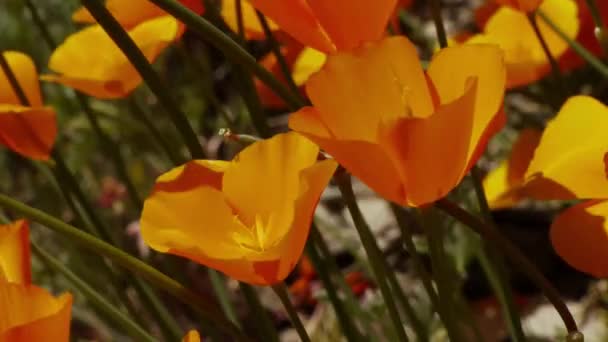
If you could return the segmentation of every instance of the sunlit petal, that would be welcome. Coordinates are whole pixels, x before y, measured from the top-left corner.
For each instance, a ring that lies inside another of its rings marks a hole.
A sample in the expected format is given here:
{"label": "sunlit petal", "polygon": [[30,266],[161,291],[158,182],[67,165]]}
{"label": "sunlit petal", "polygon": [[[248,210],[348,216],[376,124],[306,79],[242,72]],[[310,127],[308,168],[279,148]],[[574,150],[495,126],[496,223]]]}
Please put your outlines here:
{"label": "sunlit petal", "polygon": [[[41,106],[42,102],[38,78],[38,74],[35,65],[29,56],[23,53],[15,51],[4,51],[3,55],[25,94],[29,101],[31,106]],[[12,86],[8,80],[2,69],[0,69],[0,104],[4,104],[23,105],[17,96]]]}
{"label": "sunlit petal", "polygon": [[6,146],[15,152],[32,159],[45,160],[49,158],[57,133],[56,113],[51,108],[45,107],[26,107],[14,105],[8,105],[0,104],[0,144]]}

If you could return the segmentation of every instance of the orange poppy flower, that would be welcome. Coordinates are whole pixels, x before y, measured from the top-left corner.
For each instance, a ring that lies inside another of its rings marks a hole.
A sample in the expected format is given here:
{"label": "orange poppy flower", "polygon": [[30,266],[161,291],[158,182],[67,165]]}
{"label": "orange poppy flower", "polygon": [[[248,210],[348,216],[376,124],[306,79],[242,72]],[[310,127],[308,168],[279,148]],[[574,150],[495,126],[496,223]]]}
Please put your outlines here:
{"label": "orange poppy flower", "polygon": [[527,12],[532,12],[538,8],[543,1],[544,0],[495,0],[495,2],[501,5],[509,6],[520,11]]}
{"label": "orange poppy flower", "polygon": [[[105,4],[108,9],[118,22],[125,28],[130,29],[148,20],[167,15],[167,13],[148,0],[131,0],[127,1],[121,0],[107,0]],[[83,5],[73,13],[72,18],[73,22],[93,24],[97,22]],[[204,10],[201,0],[180,0],[179,2],[198,14],[202,14]]]}
{"label": "orange poppy flower", "polygon": [[201,341],[199,333],[195,330],[190,330],[184,337],[182,340],[182,342],[199,342]]}
{"label": "orange poppy flower", "polygon": [[0,144],[4,145],[15,152],[32,159],[47,160],[51,150],[57,134],[56,115],[52,108],[43,106],[38,81],[38,75],[34,64],[30,57],[20,52],[6,50],[3,54],[11,70],[15,75],[31,106],[25,106],[21,104],[15,91],[1,68],[0,71]]}
{"label": "orange poppy flower", "polygon": [[248,0],[251,4],[275,22],[279,27],[305,45],[326,53],[355,48],[364,42],[378,40],[384,36],[387,24],[398,0],[379,0],[375,1],[359,0],[335,0],[331,1],[321,0],[285,0],[281,1],[271,0]]}
{"label": "orange poppy flower", "polygon": [[9,342],[53,341],[64,342],[69,341],[71,308],[72,298],[70,294],[64,294],[56,298],[43,289],[30,284],[30,269],[29,240],[27,223],[23,221],[18,221],[11,224],[0,226],[0,342]]}
{"label": "orange poppy flower", "polygon": [[174,169],[158,178],[153,192],[145,202],[141,220],[141,231],[144,241],[157,251],[182,256],[222,272],[238,280],[253,284],[267,285],[282,281],[295,266],[303,250],[314,210],[322,192],[337,166],[334,160],[316,161],[319,149],[315,144],[297,133],[291,132],[252,144],[239,153],[232,161],[196,160]]}
{"label": "orange poppy flower", "polygon": [[[100,26],[92,25],[68,37],[51,55],[48,68],[59,74],[45,75],[41,76],[42,80],[60,83],[92,96],[102,99],[122,98],[126,96],[142,83],[142,78],[122,52]],[[150,62],[154,61],[160,54],[179,34],[179,26],[177,20],[169,15],[148,20],[131,29],[128,33]]]}
{"label": "orange poppy flower", "polygon": [[[535,32],[528,19],[527,14],[507,6],[501,6],[487,20],[483,28],[483,33],[472,36],[466,43],[486,43],[499,45],[505,51],[505,62],[507,66],[507,88],[525,85],[538,80],[550,73],[550,64]],[[544,13],[555,22],[559,24],[562,30],[573,39],[577,36],[579,25],[576,2],[572,0],[544,0],[540,6]],[[553,56],[558,59],[568,48],[568,44],[551,29],[544,21],[539,19],[537,21],[540,32]],[[485,15],[480,15],[481,19],[485,21]]]}
{"label": "orange poppy flower", "polygon": [[444,196],[457,185],[483,152],[487,139],[502,126],[504,115],[501,108],[505,87],[505,70],[502,53],[499,48],[489,45],[464,45],[443,49],[435,55],[425,74],[421,66],[415,46],[404,37],[390,37],[349,52],[340,52],[329,57],[322,69],[308,80],[306,89],[314,107],[306,107],[290,116],[289,126],[317,143],[355,176],[384,197],[398,204],[418,206],[432,202]]}
{"label": "orange poppy flower", "polygon": [[525,180],[524,176],[533,156],[535,150],[539,143],[542,132],[536,129],[529,128],[521,131],[520,135],[513,145],[509,157],[505,160],[485,177],[483,184],[488,201],[489,206],[494,209],[510,207],[514,205],[526,196],[523,185]]}
{"label": "orange poppy flower", "polygon": [[29,229],[27,221],[20,220],[7,225],[0,225],[0,277],[10,282],[23,284],[27,284],[31,283],[30,255],[29,238]]}
{"label": "orange poppy flower", "polygon": [[575,96],[568,100],[557,115],[548,125],[526,173],[527,182],[525,186],[532,189],[534,197],[542,199],[559,199],[563,200],[586,199],[594,200],[575,205],[558,216],[553,223],[551,229],[551,239],[556,252],[575,268],[599,277],[608,276],[608,232],[605,220],[608,215],[608,184],[608,142],[605,138],[605,133],[608,129],[608,107],[593,98],[585,96]]}

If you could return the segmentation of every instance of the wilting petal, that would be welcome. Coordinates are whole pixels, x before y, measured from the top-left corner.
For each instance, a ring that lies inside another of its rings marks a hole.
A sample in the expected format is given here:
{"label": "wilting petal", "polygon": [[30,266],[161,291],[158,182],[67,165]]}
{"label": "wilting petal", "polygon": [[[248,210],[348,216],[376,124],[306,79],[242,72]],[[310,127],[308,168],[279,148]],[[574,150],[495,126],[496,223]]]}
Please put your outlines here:
{"label": "wilting petal", "polygon": [[570,98],[563,106],[555,118],[548,125],[526,173],[528,183],[527,187],[536,182],[551,183],[567,191],[558,191],[554,189],[534,189],[534,197],[544,199],[567,199],[580,198],[585,199],[608,198],[608,186],[602,186],[607,183],[608,157],[608,141],[605,136],[608,129],[608,108],[598,101],[588,96],[576,96]]}
{"label": "wilting petal", "polygon": [[608,277],[608,224],[606,220],[608,216],[608,201],[588,201],[571,207],[556,217],[551,227],[550,235],[551,241],[558,255],[574,268],[599,278]]}
{"label": "wilting petal", "polygon": [[491,208],[502,208],[509,207],[515,204],[523,198],[523,194],[519,191],[524,182],[526,171],[533,157],[534,152],[540,141],[542,132],[536,129],[527,128],[521,131],[520,135],[513,145],[512,149],[507,159],[502,162],[498,167],[490,172],[483,181],[483,184],[489,204]]}
{"label": "wilting petal", "polygon": [[[53,53],[49,62],[49,68],[60,75],[43,75],[42,80],[58,82],[95,97],[104,99],[125,97],[140,84],[142,80],[139,74],[126,57],[99,25],[95,25],[84,29],[68,37]],[[150,62],[154,61],[166,46],[176,38],[179,32],[178,22],[173,17],[164,16],[143,22],[128,33]],[[101,55],[97,51],[105,52]]]}
{"label": "wilting petal", "polygon": [[503,54],[497,47],[489,45],[461,45],[440,50],[434,57],[429,66],[427,72],[439,96],[441,103],[448,103],[454,101],[464,93],[467,82],[473,78],[477,80],[477,93],[475,98],[471,132],[467,155],[467,171],[476,161],[485,147],[489,135],[495,133],[502,128],[500,120],[491,125],[502,107],[506,81],[506,73]]}
{"label": "wilting petal", "polygon": [[378,43],[371,44],[352,52],[345,52],[330,56],[321,71],[311,76],[306,86],[307,92],[319,114],[320,118],[336,138],[347,140],[360,140],[370,142],[375,142],[381,122],[393,120],[400,117],[424,117],[431,114],[434,108],[425,77],[418,58],[415,46],[404,37],[386,38]]}
{"label": "wilting petal", "polygon": [[475,119],[475,101],[478,95],[476,82],[474,78],[463,96],[449,104],[441,106],[436,113],[425,119],[399,119],[387,133],[384,147],[390,152],[396,166],[400,171],[405,184],[405,196],[408,202],[399,204],[407,204],[417,206],[429,203],[447,195],[460,181],[464,175],[467,162],[467,155]]}
{"label": "wilting petal", "polygon": [[537,9],[539,6],[543,1],[544,0],[495,0],[498,4],[510,6],[515,9],[526,12],[531,12]]}
{"label": "wilting petal", "polygon": [[[483,34],[475,36],[467,42],[472,43],[486,43],[497,44],[504,50],[507,67],[508,87],[513,87],[528,84],[545,76],[550,70],[547,58],[536,34],[530,23],[526,14],[509,7],[501,7],[490,17],[485,26]],[[546,15],[559,25],[562,30],[574,40],[578,32],[579,26],[576,3],[571,0],[545,0],[540,7]],[[563,54],[568,48],[567,43],[548,27],[542,19],[537,19],[539,29],[553,56],[557,58]]]}
{"label": "wilting petal", "polygon": [[[243,24],[247,39],[265,39],[265,34],[258,18],[254,7],[246,0],[241,0],[241,7]],[[236,32],[238,31],[238,23],[236,7],[236,0],[223,0],[222,5],[221,16],[229,27]],[[280,29],[272,20],[268,19],[269,28],[273,31]]]}
{"label": "wilting petal", "polygon": [[[121,0],[106,0],[105,4],[107,8],[118,22],[124,27],[128,29],[132,28],[147,20],[168,14],[148,0],[131,0],[127,1]],[[96,23],[96,21],[91,15],[85,7],[81,7],[73,13],[72,20],[79,23]],[[204,12],[201,0],[181,0],[180,2],[198,14]]]}
{"label": "wilting petal", "polygon": [[28,223],[24,220],[20,220],[7,225],[0,225],[0,278],[12,283],[27,284],[31,283],[31,265],[30,256],[29,233]]}
{"label": "wilting petal", "polygon": [[27,107],[12,105],[6,105],[0,104],[0,144],[4,145],[15,152],[32,159],[47,160],[53,147],[57,132],[56,114],[51,108],[43,107]]}
{"label": "wilting petal", "polygon": [[181,342],[200,342],[200,336],[197,330],[190,330],[184,337]]}
{"label": "wilting petal", "polygon": [[[268,139],[249,146],[242,150],[232,162],[231,166],[224,172],[223,183],[223,191],[231,205],[236,207],[244,220],[252,221],[258,213],[269,213],[295,201],[299,194],[300,185],[300,172],[313,165],[317,159],[319,148],[311,141],[296,133],[280,134]],[[255,191],[250,190],[254,188],[264,189],[263,195]]]}
{"label": "wilting petal", "polygon": [[[33,62],[29,56],[23,53],[15,51],[7,51],[2,53],[10,68],[29,101],[31,106],[42,106],[42,102],[37,71]],[[13,88],[2,69],[0,69],[0,104],[5,104],[22,105]]]}
{"label": "wilting petal", "polygon": [[320,0],[286,0],[282,1],[266,0],[249,0],[253,5],[270,18],[274,20],[282,29],[306,45],[326,53],[338,50],[350,50],[364,42],[378,40],[383,36],[388,20],[396,4],[396,0],[384,0],[371,2],[364,0],[336,0],[331,2]]}
{"label": "wilting petal", "polygon": [[50,341],[65,342],[69,341],[72,295],[64,294],[56,298],[52,296],[45,290],[32,285],[15,284],[0,280],[0,341],[20,342],[43,341]]}

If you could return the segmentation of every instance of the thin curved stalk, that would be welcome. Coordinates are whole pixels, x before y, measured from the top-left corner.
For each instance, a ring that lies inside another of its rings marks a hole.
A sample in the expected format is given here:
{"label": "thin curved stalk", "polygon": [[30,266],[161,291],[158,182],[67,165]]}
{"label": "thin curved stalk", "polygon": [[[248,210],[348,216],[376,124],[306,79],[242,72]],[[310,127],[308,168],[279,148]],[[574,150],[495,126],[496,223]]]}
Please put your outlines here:
{"label": "thin curved stalk", "polygon": [[151,266],[115,247],[84,232],[52,216],[0,193],[0,205],[34,221],[39,223],[54,231],[63,235],[72,241],[91,251],[110,259],[118,265],[137,274],[146,279],[153,285],[166,291],[185,304],[190,306],[206,319],[213,322],[218,328],[240,341],[249,341],[250,339],[242,334],[239,328],[229,321],[225,319],[216,306],[206,299],[177,282]]}
{"label": "thin curved stalk", "polygon": [[300,319],[298,314],[289,297],[289,294],[286,286],[283,282],[272,286],[272,288],[279,298],[283,305],[290,319],[302,342],[311,342],[310,338]]}
{"label": "thin curved stalk", "polygon": [[43,250],[33,242],[31,244],[32,250],[37,257],[68,280],[90,303],[113,321],[120,326],[133,338],[139,341],[155,342],[157,340],[149,334],[140,326],[121,311],[105,300],[104,296],[97,292],[82,279],[72,272],[59,261]]}

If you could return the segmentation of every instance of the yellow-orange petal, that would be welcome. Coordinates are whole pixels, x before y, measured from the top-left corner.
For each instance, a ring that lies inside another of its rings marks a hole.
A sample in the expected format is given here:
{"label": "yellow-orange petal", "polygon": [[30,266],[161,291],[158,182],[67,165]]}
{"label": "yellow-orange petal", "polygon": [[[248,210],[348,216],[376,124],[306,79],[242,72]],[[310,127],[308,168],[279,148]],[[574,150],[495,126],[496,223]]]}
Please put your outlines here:
{"label": "yellow-orange petal", "polygon": [[10,283],[0,280],[0,341],[13,342],[50,341],[65,342],[69,341],[72,296],[66,293],[56,298],[43,289],[35,286]]}
{"label": "yellow-orange petal", "polygon": [[221,191],[223,172],[230,166],[230,162],[218,160],[194,160],[177,167],[165,173],[158,177],[154,186],[154,191],[175,192],[181,192],[193,189],[193,188],[203,186],[208,186]]}
{"label": "yellow-orange petal", "polygon": [[[257,16],[255,9],[250,2],[245,0],[246,1],[241,1],[241,6],[243,25],[246,34],[246,38],[251,39],[265,39],[265,34]],[[238,24],[236,6],[236,0],[223,0],[222,5],[221,16],[229,27],[236,32],[238,31]],[[267,19],[269,27],[273,32],[279,29],[279,28],[275,22],[270,19]]]}
{"label": "yellow-orange petal", "polygon": [[365,42],[375,41],[381,39],[385,34],[386,28],[391,15],[396,6],[398,0],[376,0],[372,2],[365,0],[335,0],[331,1],[321,0],[306,0],[320,24],[328,35],[338,51],[343,50],[350,50],[357,47]]}
{"label": "yellow-orange petal", "polygon": [[[527,183],[526,188],[534,187],[533,197],[543,199],[599,199],[608,198],[607,174],[608,166],[608,142],[605,138],[605,133],[608,129],[608,108],[597,100],[587,96],[573,96],[565,103],[557,115],[548,125],[526,173]],[[541,182],[550,188],[543,189],[538,187]]]}
{"label": "yellow-orange petal", "polygon": [[46,107],[26,107],[14,105],[8,105],[0,104],[0,144],[4,145],[15,152],[32,159],[43,160],[48,159],[54,143],[57,133],[56,115],[53,109]]}
{"label": "yellow-orange petal", "polygon": [[[318,146],[303,136],[294,132],[276,135],[269,139],[252,144],[245,148],[233,159],[232,164],[224,173],[222,189],[227,199],[233,207],[237,208],[240,217],[247,222],[252,222],[257,214],[269,213],[295,201],[298,196],[300,187],[300,173],[305,169],[315,164],[319,151]],[[251,189],[264,189],[263,196]]]}
{"label": "yellow-orange petal", "polygon": [[363,141],[334,139],[326,129],[319,117],[317,110],[311,107],[306,107],[295,113],[291,114],[289,121],[290,128],[306,136],[335,158],[339,163],[383,197],[398,203],[404,203],[404,185],[400,175],[393,162],[381,145]]}
{"label": "yellow-orange petal", "polygon": [[306,48],[301,51],[294,63],[293,67],[292,76],[295,83],[297,86],[304,85],[311,75],[319,71],[324,64],[327,58],[327,55],[321,52],[311,48]]}
{"label": "yellow-orange petal", "polygon": [[588,201],[571,207],[556,217],[551,227],[550,236],[552,244],[558,255],[574,268],[599,278],[608,277],[608,224],[606,220],[608,216],[608,201]]}
{"label": "yellow-orange petal", "polygon": [[470,132],[470,137],[467,155],[467,168],[463,170],[465,174],[479,157],[490,135],[495,133],[502,128],[501,121],[494,121],[501,110],[504,96],[506,81],[506,73],[503,53],[494,45],[462,45],[443,49],[434,56],[428,68],[427,72],[439,97],[441,103],[450,103],[463,96],[468,82],[476,78],[477,86]]}
{"label": "yellow-orange petal", "polygon": [[[499,45],[505,51],[505,61],[507,65],[508,84],[509,88],[528,84],[545,76],[550,70],[547,58],[535,32],[530,24],[526,14],[506,6],[498,9],[487,21],[482,34],[474,36],[467,43],[487,43]],[[578,33],[579,25],[576,2],[570,0],[544,0],[540,7],[546,15],[559,25],[562,30],[570,37],[574,39]],[[559,58],[568,48],[567,43],[553,32],[540,18],[538,22],[539,29],[549,49],[554,57]]]}
{"label": "yellow-orange petal", "polygon": [[200,342],[201,340],[198,331],[194,330],[190,330],[184,337],[181,342]]}
{"label": "yellow-orange petal", "polygon": [[7,225],[0,225],[0,278],[12,283],[27,284],[31,283],[31,265],[30,256],[29,233],[29,229],[27,221],[23,220],[19,220]]}
{"label": "yellow-orange petal", "polygon": [[386,128],[386,132],[383,138],[383,147],[387,150],[400,173],[405,185],[405,195],[406,201],[398,204],[418,206],[433,202],[447,195],[461,180],[465,173],[468,149],[471,143],[471,132],[474,128],[475,114],[475,103],[477,96],[477,83],[474,78],[465,91],[463,96],[448,104],[440,106],[435,114],[427,118],[400,119]]}
{"label": "yellow-orange petal", "polygon": [[[92,96],[103,99],[120,98],[125,97],[139,85],[142,80],[140,75],[120,50],[99,25],[92,25],[68,37],[51,55],[48,67],[59,75],[43,75],[42,80],[61,83]],[[178,36],[180,29],[177,21],[171,16],[164,16],[146,21],[129,31],[129,34],[150,62],[154,61],[166,46]],[[101,56],[97,51],[105,51]]]}
{"label": "yellow-orange petal", "polygon": [[[31,58],[27,55],[23,53],[15,51],[4,51],[3,55],[29,101],[31,106],[42,106],[42,101],[39,84],[38,75],[35,65]],[[0,70],[0,104],[5,104],[22,105],[6,76],[1,68]]]}
{"label": "yellow-orange petal", "polygon": [[536,129],[529,128],[522,130],[518,138],[515,142],[509,155],[499,166],[488,174],[482,183],[484,187],[490,208],[504,208],[512,206],[522,199],[523,195],[519,190],[525,179],[525,173],[532,159],[535,150],[539,143],[542,132]]}
{"label": "yellow-orange petal", "polygon": [[306,1],[300,0],[286,0],[282,1],[268,0],[249,0],[250,3],[271,19],[283,30],[291,35],[303,44],[324,52],[330,52],[335,51],[335,47],[330,38],[321,26],[312,10]]}
{"label": "yellow-orange petal", "polygon": [[495,0],[495,2],[501,5],[511,6],[512,8],[525,12],[531,12],[537,9],[543,1],[544,0]]}
{"label": "yellow-orange petal", "polygon": [[329,56],[321,71],[311,76],[306,85],[306,90],[322,121],[334,137],[345,140],[356,140],[375,142],[379,128],[382,122],[401,117],[424,117],[433,113],[434,107],[425,76],[419,61],[415,46],[406,37],[390,37],[349,52],[342,52]]}
{"label": "yellow-orange petal", "polygon": [[[167,13],[148,0],[131,0],[127,1],[119,0],[107,0],[105,4],[107,8],[118,22],[124,27],[128,29],[132,28],[147,20],[166,15]],[[92,24],[97,22],[91,15],[85,7],[81,7],[72,14],[72,21],[79,23],[87,23]],[[195,12],[199,14],[203,12],[202,2],[199,0],[181,0],[180,2]]]}

